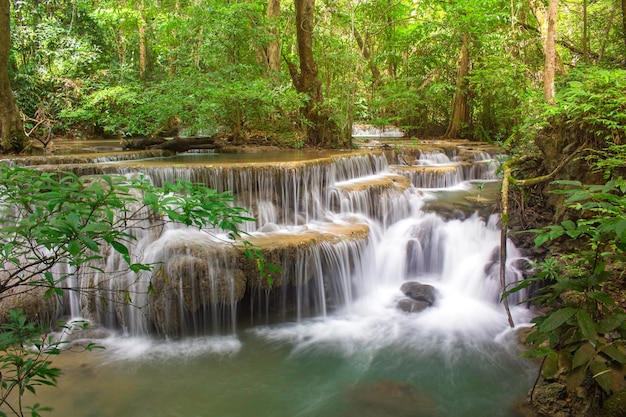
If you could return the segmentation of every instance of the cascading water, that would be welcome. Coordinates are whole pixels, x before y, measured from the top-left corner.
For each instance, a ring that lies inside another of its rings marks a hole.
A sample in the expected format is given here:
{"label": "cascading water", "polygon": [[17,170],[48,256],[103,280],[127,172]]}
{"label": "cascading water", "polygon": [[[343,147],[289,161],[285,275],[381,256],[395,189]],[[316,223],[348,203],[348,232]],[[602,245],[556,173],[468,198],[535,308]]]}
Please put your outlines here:
{"label": "cascading water", "polygon": [[[424,209],[425,203],[439,197],[442,187],[453,186],[457,192],[470,189],[469,180],[494,180],[492,167],[477,169],[465,159],[439,152],[421,155],[413,166],[389,166],[384,155],[353,155],[300,164],[279,164],[245,167],[193,165],[186,168],[154,164],[142,168],[157,184],[181,176],[220,190],[232,189],[240,204],[250,208],[258,220],[247,229],[251,240],[283,269],[272,290],[248,279],[231,243],[225,244],[205,233],[170,227],[156,239],[141,236],[133,253],[142,254],[144,261],[163,263],[154,276],[119,276],[96,282],[112,294],[121,288],[133,292],[133,305],[102,305],[89,317],[104,325],[124,328],[128,337],[108,339],[104,366],[94,368],[100,377],[133,382],[126,395],[113,390],[106,398],[120,397],[118,406],[100,404],[106,411],[93,411],[94,405],[81,402],[95,416],[266,416],[271,417],[378,416],[514,417],[511,404],[529,388],[533,366],[516,359],[516,342],[499,299],[499,227],[497,214],[486,216],[471,213],[451,220]],[[415,281],[435,287],[435,304],[418,313],[408,313],[398,308],[402,282]],[[520,280],[522,255],[509,242],[506,280]],[[418,169],[444,166],[454,168],[455,178],[445,179],[445,171],[433,171],[432,181],[424,181]],[[530,314],[523,306],[511,308],[516,324],[526,323]],[[155,330],[162,335],[186,336],[167,342],[145,337]],[[156,399],[140,408],[135,404],[144,394]],[[54,405],[72,416],[71,404]],[[123,173],[132,171],[121,164],[111,168]],[[483,152],[475,160],[493,159]],[[151,280],[157,295],[146,290]],[[160,380],[159,387],[147,381]]]}

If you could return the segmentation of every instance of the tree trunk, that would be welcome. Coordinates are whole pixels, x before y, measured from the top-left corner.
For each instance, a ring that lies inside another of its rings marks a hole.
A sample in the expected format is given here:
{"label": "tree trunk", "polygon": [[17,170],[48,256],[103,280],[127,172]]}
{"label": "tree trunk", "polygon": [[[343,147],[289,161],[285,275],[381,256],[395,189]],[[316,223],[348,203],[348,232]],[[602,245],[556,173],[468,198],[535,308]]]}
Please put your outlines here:
{"label": "tree trunk", "polygon": [[543,79],[544,83],[544,98],[547,103],[553,103],[555,94],[555,76],[556,54],[556,28],[558,8],[558,0],[550,0],[549,3],[547,19],[547,29],[546,40],[544,50],[545,59],[544,70],[544,75]]}
{"label": "tree trunk", "polygon": [[367,45],[359,33],[355,28],[353,32],[356,41],[362,56],[367,62],[369,67],[372,74],[372,84],[375,88],[380,82],[381,78],[381,74],[375,62],[371,57],[371,53]]}
{"label": "tree trunk", "polygon": [[450,121],[444,137],[452,139],[460,137],[462,128],[470,124],[470,117],[467,90],[467,77],[469,74],[470,65],[469,46],[469,35],[466,31],[463,36],[459,57],[459,61],[457,73],[456,88],[454,96]]}
{"label": "tree trunk", "polygon": [[[548,38],[549,12],[546,8],[542,0],[529,0],[529,6],[538,23],[540,31],[542,49],[545,53]],[[561,74],[565,74],[565,67],[559,55],[555,49],[555,71]],[[573,45],[565,45],[563,41],[562,44],[569,49],[579,54],[583,53],[579,51],[574,51]]]}
{"label": "tree trunk", "polygon": [[624,0],[615,2],[610,14],[608,20],[605,25],[601,39],[599,50],[597,57],[595,57],[595,64],[598,65],[602,62],[604,55],[607,42],[609,40],[609,36],[610,30],[613,26],[613,22],[621,3],[622,5],[626,6],[626,0]]}
{"label": "tree trunk", "polygon": [[622,0],[621,2],[622,16],[622,29],[623,33],[622,34],[624,42],[625,48],[626,46],[626,0]]}
{"label": "tree trunk", "polygon": [[145,19],[143,10],[142,9],[139,24],[139,78],[143,80],[145,79],[148,71],[148,45],[146,37],[147,28],[147,24]]}
{"label": "tree trunk", "polygon": [[583,48],[583,60],[586,62],[588,58],[588,47],[589,43],[588,34],[588,13],[587,0],[583,0],[583,7],[582,5],[583,13],[583,34],[582,38]]}
{"label": "tree trunk", "polygon": [[1,147],[3,153],[18,153],[27,149],[30,143],[24,132],[22,122],[10,84],[8,72],[10,45],[10,0],[0,0],[0,129]]}
{"label": "tree trunk", "polygon": [[332,122],[322,106],[324,102],[317,67],[313,54],[313,42],[312,35],[314,27],[315,0],[295,0],[297,38],[299,61],[299,72],[293,63],[287,62],[294,86],[299,93],[307,94],[309,98],[306,104],[302,109],[302,114],[308,123],[306,128],[307,134],[307,144],[313,146],[330,146],[337,145],[338,137],[336,124]]}
{"label": "tree trunk", "polygon": [[280,0],[268,0],[266,16],[269,21],[271,26],[270,33],[272,38],[268,44],[267,49],[267,62],[269,70],[278,73],[281,69],[281,50],[279,40],[278,25],[274,22],[280,15]]}

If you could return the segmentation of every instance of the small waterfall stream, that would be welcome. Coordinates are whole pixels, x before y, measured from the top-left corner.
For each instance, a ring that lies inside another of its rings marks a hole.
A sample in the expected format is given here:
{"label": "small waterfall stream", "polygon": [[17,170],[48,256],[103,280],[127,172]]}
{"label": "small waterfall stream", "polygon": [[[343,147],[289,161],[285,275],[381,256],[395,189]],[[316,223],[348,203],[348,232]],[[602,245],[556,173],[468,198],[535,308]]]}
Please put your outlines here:
{"label": "small waterfall stream", "polygon": [[[249,208],[257,221],[246,226],[250,241],[262,249],[268,259],[283,268],[272,289],[250,278],[237,249],[204,232],[171,227],[157,237],[140,235],[133,253],[144,261],[162,263],[154,275],[94,274],[82,278],[114,299],[120,288],[132,292],[133,305],[106,303],[91,298],[72,299],[72,314],[118,331],[103,341],[107,349],[69,372],[75,382],[92,385],[91,393],[61,385],[75,401],[57,401],[53,406],[65,415],[111,416],[320,417],[380,416],[514,417],[513,403],[529,389],[534,366],[517,358],[518,347],[499,299],[499,214],[469,210],[447,217],[427,207],[455,192],[465,204],[481,198],[481,185],[495,182],[494,154],[483,150],[471,152],[471,159],[457,157],[456,148],[421,152],[415,160],[397,164],[382,153],[349,154],[296,163],[283,162],[246,165],[212,164],[206,156],[195,154],[131,163],[106,164],[102,171],[131,174],[139,169],[157,184],[183,177],[220,190],[233,190],[238,205]],[[404,297],[399,287],[408,280],[434,286],[437,296],[434,305],[418,313],[408,313],[398,308],[398,301]],[[506,271],[508,282],[522,278],[523,255],[509,242]],[[522,326],[529,320],[530,312],[512,299],[514,321]],[[113,271],[119,261],[111,257],[102,270]],[[97,376],[99,383],[81,372],[81,365]],[[94,400],[96,394],[104,391],[107,401]],[[157,293],[147,291],[149,281]]]}

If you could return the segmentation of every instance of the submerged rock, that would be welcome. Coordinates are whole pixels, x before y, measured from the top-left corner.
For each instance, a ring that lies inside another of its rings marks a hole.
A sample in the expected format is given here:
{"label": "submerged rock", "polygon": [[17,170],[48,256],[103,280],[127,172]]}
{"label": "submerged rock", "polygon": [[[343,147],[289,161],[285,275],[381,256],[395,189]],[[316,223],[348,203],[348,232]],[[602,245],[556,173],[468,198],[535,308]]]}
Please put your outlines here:
{"label": "submerged rock", "polygon": [[345,413],[340,414],[344,417],[435,417],[442,415],[438,412],[436,401],[428,395],[421,392],[408,382],[389,380],[381,380],[368,383],[358,383],[348,389],[345,395]]}

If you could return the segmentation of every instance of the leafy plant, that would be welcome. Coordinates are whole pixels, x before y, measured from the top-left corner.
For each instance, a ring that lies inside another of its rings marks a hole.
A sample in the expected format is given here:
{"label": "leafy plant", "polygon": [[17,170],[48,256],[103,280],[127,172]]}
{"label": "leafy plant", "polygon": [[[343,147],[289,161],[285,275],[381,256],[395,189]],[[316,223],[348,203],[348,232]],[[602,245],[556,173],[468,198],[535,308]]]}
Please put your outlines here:
{"label": "leafy plant", "polygon": [[609,144],[620,144],[626,136],[626,116],[623,110],[626,105],[626,71],[606,69],[595,67],[581,67],[571,72],[558,88],[555,105],[543,104],[541,119],[545,123],[549,122],[552,127],[558,129],[565,129],[580,133]]}
{"label": "leafy plant", "polygon": [[626,314],[615,300],[621,293],[620,285],[626,262],[626,181],[621,178],[600,185],[584,185],[576,181],[559,181],[555,184],[568,187],[553,192],[567,196],[566,204],[580,215],[577,220],[565,220],[559,224],[532,231],[538,234],[535,240],[536,247],[558,238],[572,239],[576,249],[568,254],[557,257],[549,257],[540,264],[537,275],[516,285],[510,292],[518,291],[535,282],[546,284],[532,299],[537,303],[553,307],[549,313],[533,319],[534,326],[526,341],[532,346],[524,355],[528,357],[545,357],[543,376],[549,379],[565,371],[568,389],[572,390],[581,385],[586,378],[591,378],[607,394],[619,392],[626,387],[626,346],[623,341],[626,334]]}
{"label": "leafy plant", "polygon": [[[42,328],[38,327],[33,322],[28,322],[26,317],[21,310],[10,312],[9,320],[0,327],[0,370],[2,377],[0,381],[0,406],[5,406],[13,413],[18,416],[25,416],[25,410],[30,409],[30,416],[39,416],[41,411],[49,411],[49,409],[36,404],[31,407],[25,407],[22,400],[26,391],[35,394],[37,387],[43,385],[54,386],[57,382],[57,378],[61,373],[60,368],[52,367],[49,359],[50,355],[55,355],[60,352],[58,345],[51,340],[47,341]],[[9,402],[9,396],[17,390],[17,399],[16,403]],[[0,416],[7,416],[5,412],[0,411]]]}
{"label": "leafy plant", "polygon": [[[10,311],[7,321],[0,326],[0,390],[0,406],[5,406],[13,413],[18,416],[28,415],[32,417],[39,417],[41,412],[52,410],[35,402],[31,407],[24,404],[23,397],[28,392],[34,394],[39,386],[55,386],[61,373],[60,369],[52,366],[51,356],[61,354],[62,348],[69,342],[57,339],[52,335],[48,335],[42,327],[29,321],[23,311],[18,309]],[[83,322],[70,325],[61,325],[62,332],[79,330],[86,327],[88,323]],[[101,347],[89,342],[85,347],[74,344],[70,348],[90,351]],[[0,416],[5,417],[6,413],[0,410]],[[11,401],[12,397],[17,400]]]}
{"label": "leafy plant", "polygon": [[92,261],[103,258],[103,249],[110,248],[119,253],[133,272],[149,269],[150,265],[134,262],[130,252],[130,245],[136,238],[135,231],[146,227],[161,228],[167,221],[206,229],[217,228],[227,232],[233,237],[239,237],[238,225],[253,219],[244,215],[244,209],[232,206],[233,196],[228,193],[220,193],[201,185],[182,180],[159,187],[154,187],[147,178],[118,176],[80,177],[70,172],[45,172],[2,164],[0,168],[0,191],[3,197],[0,202],[0,263],[2,270],[0,277],[0,299],[9,296],[8,290],[24,285],[47,287],[47,295],[61,294],[68,275],[52,276],[51,267],[62,263],[72,268],[86,267],[97,268]]}

